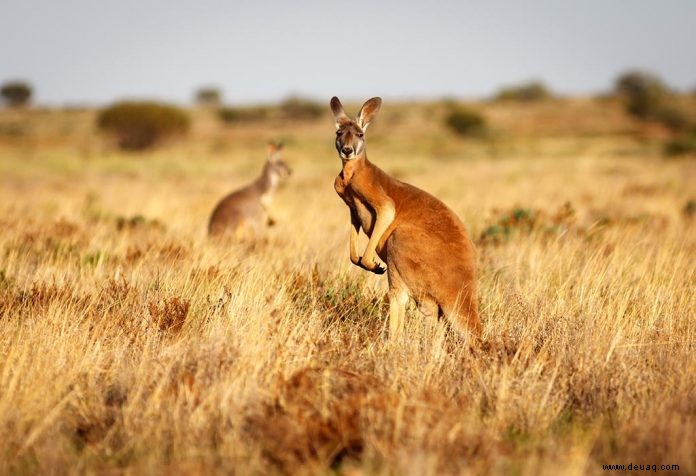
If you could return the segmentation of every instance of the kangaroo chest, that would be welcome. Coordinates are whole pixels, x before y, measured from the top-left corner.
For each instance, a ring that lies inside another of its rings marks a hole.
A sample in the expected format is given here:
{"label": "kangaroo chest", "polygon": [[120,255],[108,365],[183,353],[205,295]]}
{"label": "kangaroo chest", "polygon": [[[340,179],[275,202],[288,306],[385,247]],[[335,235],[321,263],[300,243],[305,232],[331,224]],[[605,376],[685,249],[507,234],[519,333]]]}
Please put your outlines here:
{"label": "kangaroo chest", "polygon": [[376,213],[368,204],[363,201],[353,188],[350,181],[350,177],[346,177],[343,171],[336,178],[334,185],[336,192],[351,210],[356,213],[363,229],[367,236],[371,236],[375,220]]}
{"label": "kangaroo chest", "polygon": [[272,203],[273,199],[272,193],[269,192],[265,192],[267,193],[263,193],[259,198],[259,201],[262,207],[265,211],[268,211]]}

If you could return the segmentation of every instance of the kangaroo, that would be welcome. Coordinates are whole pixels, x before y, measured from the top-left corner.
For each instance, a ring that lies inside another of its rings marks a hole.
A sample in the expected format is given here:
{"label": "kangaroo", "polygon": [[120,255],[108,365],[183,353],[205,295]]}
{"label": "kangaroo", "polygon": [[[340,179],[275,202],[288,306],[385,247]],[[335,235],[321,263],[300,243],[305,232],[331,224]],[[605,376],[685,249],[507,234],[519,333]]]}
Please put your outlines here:
{"label": "kangaroo", "polygon": [[[347,116],[339,99],[334,96],[329,103],[335,119],[336,131],[335,145],[342,163],[342,169],[334,183],[335,190],[349,208],[351,225],[349,250],[351,263],[375,274],[387,273],[389,288],[389,321],[390,335],[398,335],[402,329],[406,306],[410,297],[415,300],[419,309],[426,317],[433,320],[444,315],[450,324],[462,334],[468,329],[478,340],[481,332],[476,299],[474,249],[462,222],[443,202],[426,192],[390,176],[368,160],[366,150],[365,130],[381,108],[381,98],[376,97],[366,101],[354,121]],[[357,246],[360,229],[370,238],[361,257]]]}
{"label": "kangaroo", "polygon": [[289,166],[280,157],[281,144],[269,143],[268,155],[261,174],[255,181],[245,187],[231,193],[222,199],[214,209],[210,218],[208,227],[209,235],[214,236],[229,234],[243,235],[256,234],[266,225],[274,225],[274,221],[269,215],[268,209],[271,203],[279,182],[289,176],[292,172]]}

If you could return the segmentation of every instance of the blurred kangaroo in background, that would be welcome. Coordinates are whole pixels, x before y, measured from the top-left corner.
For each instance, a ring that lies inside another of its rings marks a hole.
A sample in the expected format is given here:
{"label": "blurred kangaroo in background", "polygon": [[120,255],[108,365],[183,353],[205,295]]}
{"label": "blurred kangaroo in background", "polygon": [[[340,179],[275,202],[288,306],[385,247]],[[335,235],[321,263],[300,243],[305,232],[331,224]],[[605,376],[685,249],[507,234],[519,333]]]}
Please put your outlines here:
{"label": "blurred kangaroo in background", "polygon": [[[406,306],[410,297],[414,298],[421,312],[427,317],[435,319],[443,314],[456,330],[465,333],[467,329],[479,339],[481,331],[475,289],[475,260],[473,246],[461,221],[444,203],[426,192],[391,177],[367,159],[364,132],[381,107],[381,98],[375,97],[364,103],[355,121],[347,116],[338,98],[334,96],[330,102],[336,125],[335,146],[342,161],[342,170],[335,180],[335,190],[350,209],[351,228],[350,237],[350,259],[353,264],[377,274],[388,273],[390,312],[389,313],[390,335],[398,334],[402,329]],[[360,228],[370,239],[361,257],[357,247]],[[380,263],[377,256],[387,265]]]}
{"label": "blurred kangaroo in background", "polygon": [[260,176],[252,183],[226,196],[217,204],[210,217],[208,231],[211,236],[217,236],[230,234],[240,236],[256,234],[268,225],[273,225],[274,221],[269,217],[269,208],[280,181],[288,177],[292,172],[290,168],[280,157],[281,143],[269,143],[267,159]]}

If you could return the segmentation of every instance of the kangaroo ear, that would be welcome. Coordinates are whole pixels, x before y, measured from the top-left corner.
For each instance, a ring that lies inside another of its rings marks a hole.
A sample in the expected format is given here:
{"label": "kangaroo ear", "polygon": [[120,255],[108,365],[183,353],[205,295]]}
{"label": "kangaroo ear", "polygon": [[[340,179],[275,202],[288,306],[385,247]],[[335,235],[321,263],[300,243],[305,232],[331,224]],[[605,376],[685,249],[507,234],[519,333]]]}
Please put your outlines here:
{"label": "kangaroo ear", "polygon": [[344,111],[343,107],[339,99],[335,96],[330,99],[330,106],[334,116],[336,124],[336,128],[338,129],[341,123],[350,120]]}
{"label": "kangaroo ear", "polygon": [[361,109],[357,119],[358,124],[361,129],[366,130],[371,121],[372,121],[379,111],[381,106],[382,101],[380,97],[373,97],[364,103]]}

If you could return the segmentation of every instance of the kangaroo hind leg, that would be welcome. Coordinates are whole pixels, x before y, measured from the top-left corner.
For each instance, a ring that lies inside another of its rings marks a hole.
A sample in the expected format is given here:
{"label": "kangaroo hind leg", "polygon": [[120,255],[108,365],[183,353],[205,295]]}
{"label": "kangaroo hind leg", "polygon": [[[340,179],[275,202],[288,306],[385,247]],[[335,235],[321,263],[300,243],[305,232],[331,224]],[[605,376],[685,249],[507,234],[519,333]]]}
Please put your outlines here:
{"label": "kangaroo hind leg", "polygon": [[406,309],[409,299],[409,291],[402,279],[396,270],[394,266],[388,266],[387,270],[389,285],[389,322],[390,338],[398,337],[402,333],[404,324]]}
{"label": "kangaroo hind leg", "polygon": [[481,338],[481,325],[478,314],[478,307],[473,294],[465,291],[461,293],[451,302],[442,305],[442,310],[446,319],[453,328],[462,336],[469,334],[473,336],[478,342]]}

